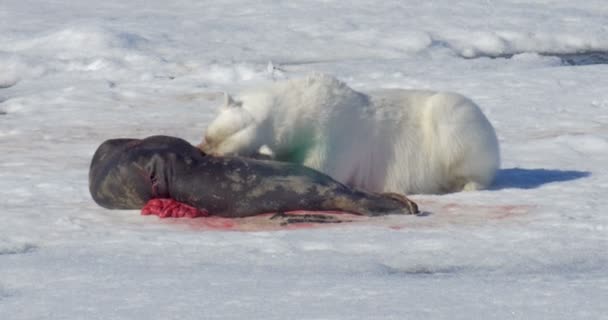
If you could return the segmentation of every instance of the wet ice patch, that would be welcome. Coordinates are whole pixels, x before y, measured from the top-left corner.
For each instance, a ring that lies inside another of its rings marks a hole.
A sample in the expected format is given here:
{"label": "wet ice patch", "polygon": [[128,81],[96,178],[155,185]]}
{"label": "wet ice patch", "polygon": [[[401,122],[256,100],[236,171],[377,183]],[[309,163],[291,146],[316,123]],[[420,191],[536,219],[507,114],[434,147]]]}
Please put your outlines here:
{"label": "wet ice patch", "polygon": [[554,58],[563,65],[580,65],[603,64],[608,63],[608,39],[601,36],[593,35],[560,34],[546,33],[526,33],[511,31],[488,31],[470,33],[466,32],[453,34],[445,38],[438,37],[434,42],[450,49],[459,56],[467,59],[486,58],[494,58],[517,59],[523,61],[533,59]]}
{"label": "wet ice patch", "polygon": [[608,64],[608,51],[602,52],[596,51],[598,52],[590,52],[570,53],[562,54],[558,54],[554,56],[559,57],[563,64],[568,65],[585,65],[604,64]]}
{"label": "wet ice patch", "polygon": [[531,64],[544,65],[548,63],[554,65],[561,65],[576,66],[602,64],[608,64],[608,52],[591,51],[591,52],[558,53],[548,52],[527,52],[512,54],[486,55],[480,55],[470,58],[482,58],[484,57],[494,59],[510,59],[514,61]]}
{"label": "wet ice patch", "polygon": [[413,265],[401,268],[387,265],[383,265],[385,272],[390,275],[396,274],[409,275],[428,275],[451,274],[456,273],[461,271],[466,270],[466,266],[457,266],[430,264],[413,264]]}

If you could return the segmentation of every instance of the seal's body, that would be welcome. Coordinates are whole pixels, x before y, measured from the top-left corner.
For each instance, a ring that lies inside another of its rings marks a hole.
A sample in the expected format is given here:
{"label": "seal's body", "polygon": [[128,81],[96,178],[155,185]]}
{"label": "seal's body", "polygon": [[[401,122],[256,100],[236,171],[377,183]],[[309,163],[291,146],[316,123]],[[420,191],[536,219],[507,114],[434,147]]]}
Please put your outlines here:
{"label": "seal's body", "polygon": [[155,136],[144,139],[113,139],[102,143],[93,156],[89,176],[89,186],[92,197],[101,206],[113,209],[141,209],[149,199],[168,198],[207,211],[213,215],[228,217],[244,217],[263,213],[299,210],[316,211],[326,211],[333,210],[373,216],[395,213],[417,213],[416,205],[403,196],[392,194],[371,194],[350,188],[317,171],[299,165],[234,157],[216,157],[207,155],[182,139],[165,136]]}
{"label": "seal's body", "polygon": [[372,192],[425,193],[433,194],[487,188],[492,181],[500,163],[499,146],[494,129],[479,107],[470,99],[455,93],[417,90],[387,89],[364,93],[354,90],[334,77],[321,74],[314,74],[307,77],[278,82],[266,87],[245,92],[233,99],[229,96],[215,119],[208,125],[201,148],[208,153],[222,156],[235,155],[249,157],[263,150],[275,160],[301,164],[322,172],[347,185]]}

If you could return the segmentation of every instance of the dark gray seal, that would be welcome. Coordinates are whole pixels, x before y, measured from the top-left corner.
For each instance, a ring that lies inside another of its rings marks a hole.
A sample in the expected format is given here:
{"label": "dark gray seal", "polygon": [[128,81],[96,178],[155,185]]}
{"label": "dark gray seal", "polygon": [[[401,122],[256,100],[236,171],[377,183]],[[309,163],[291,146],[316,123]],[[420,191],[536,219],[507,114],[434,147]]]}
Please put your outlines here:
{"label": "dark gray seal", "polygon": [[301,210],[312,211],[341,211],[370,216],[393,214],[412,214],[418,212],[416,204],[404,196],[396,194],[372,194],[348,187],[317,171],[295,164],[235,157],[218,157],[207,155],[186,141],[178,138],[166,136],[154,136],[143,139],[111,139],[102,143],[93,156],[89,174],[89,189],[95,202],[108,209],[141,209],[149,199],[168,198],[208,212],[212,215],[227,217],[244,217],[265,213]]}

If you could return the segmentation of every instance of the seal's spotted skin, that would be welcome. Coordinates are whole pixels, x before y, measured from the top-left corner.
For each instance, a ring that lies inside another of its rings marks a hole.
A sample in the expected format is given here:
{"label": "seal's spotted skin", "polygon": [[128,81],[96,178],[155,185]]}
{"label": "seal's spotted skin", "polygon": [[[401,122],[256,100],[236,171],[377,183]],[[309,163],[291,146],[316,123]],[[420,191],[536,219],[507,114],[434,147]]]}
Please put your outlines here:
{"label": "seal's spotted skin", "polygon": [[412,214],[418,211],[415,204],[403,196],[372,194],[350,188],[319,172],[299,165],[234,157],[210,157],[182,139],[165,136],[154,136],[144,139],[115,139],[104,142],[95,153],[90,167],[89,184],[92,197],[101,206],[112,209],[141,209],[150,199],[172,199],[213,215],[225,217],[243,217],[272,212],[284,212],[297,210],[318,211],[341,211],[371,216],[391,214]]}

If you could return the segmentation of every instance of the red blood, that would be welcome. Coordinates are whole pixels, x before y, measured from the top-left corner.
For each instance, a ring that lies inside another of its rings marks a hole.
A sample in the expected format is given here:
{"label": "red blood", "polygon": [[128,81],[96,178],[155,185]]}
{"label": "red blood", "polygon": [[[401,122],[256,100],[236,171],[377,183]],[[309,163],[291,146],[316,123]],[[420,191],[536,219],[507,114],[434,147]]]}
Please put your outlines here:
{"label": "red blood", "polygon": [[215,217],[211,217],[209,218],[203,219],[204,221],[204,225],[212,229],[227,230],[234,228],[236,224],[234,219],[228,218]]}
{"label": "red blood", "polygon": [[208,216],[209,212],[205,210],[201,210],[186,204],[177,201],[173,199],[150,199],[146,204],[141,210],[141,215],[156,215],[162,218],[178,218],[185,217],[192,218],[204,216]]}

